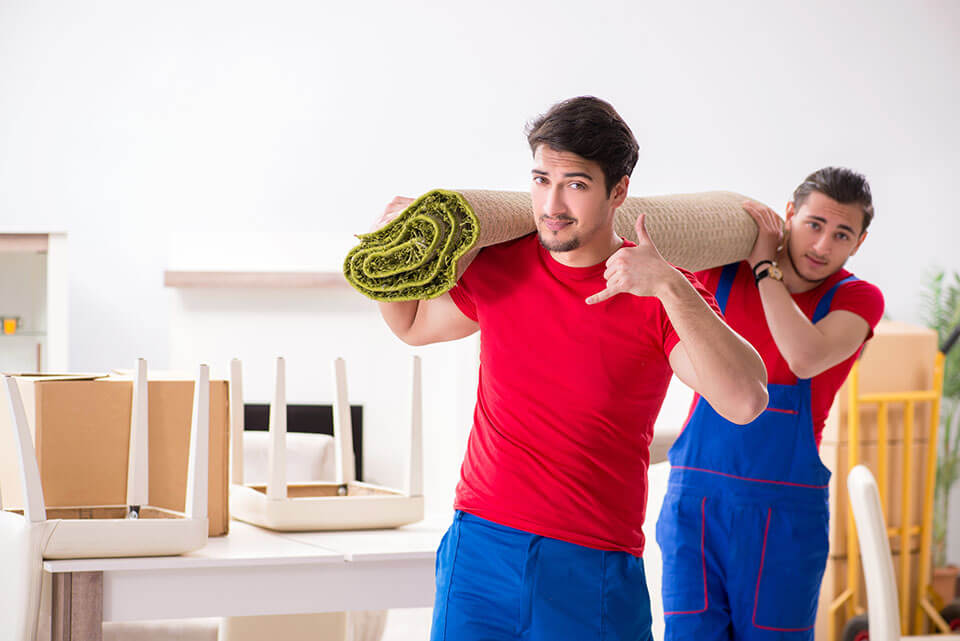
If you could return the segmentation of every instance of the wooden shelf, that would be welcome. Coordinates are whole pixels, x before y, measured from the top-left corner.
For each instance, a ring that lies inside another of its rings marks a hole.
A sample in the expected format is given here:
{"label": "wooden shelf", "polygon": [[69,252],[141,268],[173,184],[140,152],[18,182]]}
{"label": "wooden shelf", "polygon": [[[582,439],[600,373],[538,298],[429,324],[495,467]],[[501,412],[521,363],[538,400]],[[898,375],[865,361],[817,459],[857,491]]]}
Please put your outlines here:
{"label": "wooden shelf", "polygon": [[49,245],[49,235],[45,233],[20,234],[16,233],[0,233],[0,252],[47,252]]}
{"label": "wooden shelf", "polygon": [[179,288],[315,288],[350,287],[342,273],[331,271],[316,271],[312,272],[302,271],[292,272],[270,271],[187,271],[165,270],[164,275],[164,286]]}

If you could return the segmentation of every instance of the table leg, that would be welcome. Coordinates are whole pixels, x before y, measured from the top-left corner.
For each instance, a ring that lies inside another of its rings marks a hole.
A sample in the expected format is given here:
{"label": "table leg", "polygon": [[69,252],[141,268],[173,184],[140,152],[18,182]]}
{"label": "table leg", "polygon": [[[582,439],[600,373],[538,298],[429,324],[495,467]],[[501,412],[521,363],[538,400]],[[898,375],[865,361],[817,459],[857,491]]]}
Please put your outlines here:
{"label": "table leg", "polygon": [[103,595],[103,577],[102,572],[53,573],[52,616],[52,641],[102,641]]}

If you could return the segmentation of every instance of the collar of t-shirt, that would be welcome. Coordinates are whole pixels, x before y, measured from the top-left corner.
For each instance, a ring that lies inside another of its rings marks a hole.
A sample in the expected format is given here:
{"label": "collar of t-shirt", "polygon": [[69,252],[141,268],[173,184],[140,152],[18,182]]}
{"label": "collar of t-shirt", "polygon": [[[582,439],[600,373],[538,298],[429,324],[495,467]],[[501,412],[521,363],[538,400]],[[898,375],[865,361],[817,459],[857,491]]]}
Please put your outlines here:
{"label": "collar of t-shirt", "polygon": [[[606,269],[606,259],[596,264],[590,266],[580,267],[568,266],[557,261],[548,250],[543,247],[538,241],[537,246],[541,259],[551,273],[560,280],[576,280],[580,281],[594,279],[602,276]],[[621,248],[637,246],[629,240],[621,238],[622,243]]]}

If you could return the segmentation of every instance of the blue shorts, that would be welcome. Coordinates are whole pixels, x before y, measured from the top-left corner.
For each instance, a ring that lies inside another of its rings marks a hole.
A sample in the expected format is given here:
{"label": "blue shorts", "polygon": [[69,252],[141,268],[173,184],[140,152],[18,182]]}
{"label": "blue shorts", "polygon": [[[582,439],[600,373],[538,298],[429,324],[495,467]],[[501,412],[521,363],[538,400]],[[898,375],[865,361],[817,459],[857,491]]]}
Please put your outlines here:
{"label": "blue shorts", "polygon": [[464,512],[457,512],[438,550],[436,564],[436,592],[431,641],[651,641],[651,611],[642,560],[628,553],[597,550],[503,526]]}

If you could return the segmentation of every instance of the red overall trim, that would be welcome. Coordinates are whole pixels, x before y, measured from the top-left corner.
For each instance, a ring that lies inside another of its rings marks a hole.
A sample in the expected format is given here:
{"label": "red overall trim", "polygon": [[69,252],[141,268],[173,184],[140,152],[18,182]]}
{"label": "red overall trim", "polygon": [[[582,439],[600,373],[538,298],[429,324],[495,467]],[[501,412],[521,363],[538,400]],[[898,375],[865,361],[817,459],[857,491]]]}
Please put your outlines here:
{"label": "red overall trim", "polygon": [[771,508],[768,508],[767,518],[762,549],[760,566],[755,593],[755,600],[752,623],[756,627],[764,630],[786,632],[796,632],[810,630],[816,624],[801,628],[782,628],[759,625],[756,620],[759,591],[763,570],[769,528],[771,515]]}
{"label": "red overall trim", "polygon": [[754,479],[705,469],[686,466],[673,466],[673,469],[682,469],[702,472],[719,475],[732,478],[751,482],[790,486],[817,489],[825,489],[829,487],[828,485],[821,486],[781,481]]}
{"label": "red overall trim", "polygon": [[799,413],[798,411],[794,410],[783,409],[767,407],[766,411],[781,413],[793,415],[798,415]]}
{"label": "red overall trim", "polygon": [[704,605],[702,609],[690,611],[676,611],[664,612],[664,615],[695,614],[705,612],[708,608],[709,603],[708,599],[707,578],[705,556],[705,505],[706,497],[703,497],[701,505],[702,522],[701,531],[701,551],[704,593]]}

